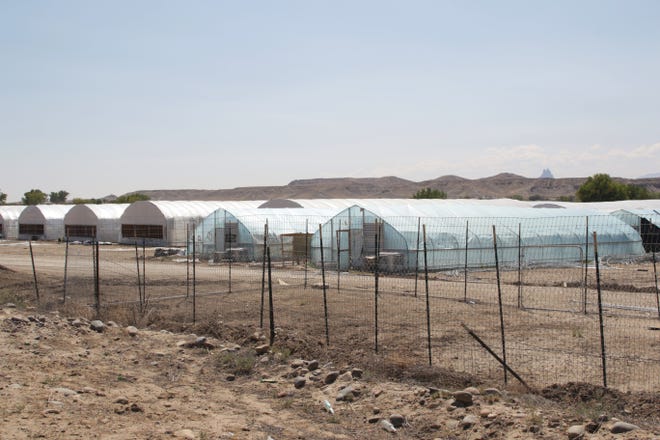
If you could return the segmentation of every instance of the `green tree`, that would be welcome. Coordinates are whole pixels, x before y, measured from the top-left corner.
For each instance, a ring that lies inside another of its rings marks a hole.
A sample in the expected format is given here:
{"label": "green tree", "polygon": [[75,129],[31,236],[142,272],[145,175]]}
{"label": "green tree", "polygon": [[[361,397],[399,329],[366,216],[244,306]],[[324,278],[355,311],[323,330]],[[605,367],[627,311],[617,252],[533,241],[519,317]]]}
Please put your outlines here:
{"label": "green tree", "polygon": [[4,205],[6,202],[7,198],[7,194],[2,192],[0,192],[0,205]]}
{"label": "green tree", "polygon": [[133,193],[131,194],[123,195],[116,198],[113,202],[114,203],[132,203],[136,201],[141,201],[150,200],[150,197],[144,194],[138,193]]}
{"label": "green tree", "polygon": [[46,202],[47,198],[47,194],[42,191],[38,189],[32,189],[26,193],[25,192],[21,202],[25,205],[36,205],[41,204]]}
{"label": "green tree", "polygon": [[74,198],[72,201],[73,204],[103,204],[103,200],[101,199],[96,199],[92,198],[90,199],[78,198]]}
{"label": "green tree", "polygon": [[416,192],[412,197],[414,199],[447,199],[447,194],[443,191],[437,189],[425,188]]}
{"label": "green tree", "polygon": [[626,200],[628,197],[627,190],[627,186],[621,183],[616,182],[607,174],[595,174],[587,179],[579,188],[576,193],[576,196],[579,201],[585,202],[608,201]]}
{"label": "green tree", "polygon": [[69,194],[67,191],[61,190],[57,192],[51,192],[49,196],[49,199],[51,203],[60,204],[66,203],[66,199]]}
{"label": "green tree", "polygon": [[625,186],[628,199],[635,200],[644,200],[651,199],[655,198],[655,194],[650,191],[645,187],[633,184],[629,184]]}

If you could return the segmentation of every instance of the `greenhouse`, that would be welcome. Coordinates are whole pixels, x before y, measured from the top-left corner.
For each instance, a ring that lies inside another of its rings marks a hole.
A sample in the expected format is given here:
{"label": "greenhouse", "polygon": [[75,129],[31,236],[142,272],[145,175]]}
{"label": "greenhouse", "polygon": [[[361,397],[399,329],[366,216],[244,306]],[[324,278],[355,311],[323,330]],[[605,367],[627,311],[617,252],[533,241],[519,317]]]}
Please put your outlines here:
{"label": "greenhouse", "polygon": [[[345,270],[351,268],[370,270],[374,268],[376,248],[379,252],[379,269],[391,272],[420,270],[423,266],[423,249],[426,242],[428,269],[433,270],[492,267],[495,263],[494,240],[497,236],[498,262],[503,265],[537,265],[555,265],[576,263],[593,254],[593,232],[597,232],[598,249],[601,256],[627,256],[644,254],[641,237],[635,229],[615,217],[595,211],[571,208],[562,209],[524,208],[512,206],[492,206],[480,201],[471,204],[469,200],[365,200],[342,211],[324,224],[322,229],[324,259],[330,265]],[[312,239],[311,260],[317,265],[320,261],[320,238],[316,232]]]}
{"label": "greenhouse", "polygon": [[[309,253],[309,245],[312,233],[339,211],[339,209],[327,208],[256,208],[248,206],[234,206],[230,208],[221,208],[216,210],[195,227],[194,239],[195,253],[206,259],[220,260],[227,259],[235,261],[251,261],[260,260],[263,256],[263,244],[265,232],[267,231],[267,243],[271,250],[271,259],[299,262],[305,259]],[[189,242],[188,251],[193,253],[193,243]]]}
{"label": "greenhouse", "polygon": [[0,238],[9,239],[18,239],[18,220],[20,215],[26,206],[10,205],[8,206],[0,206]]}
{"label": "greenhouse", "polygon": [[139,201],[133,203],[125,210],[120,219],[121,227],[120,243],[144,242],[150,246],[186,246],[187,232],[218,208],[235,206],[239,207],[248,206],[257,207],[265,201],[223,202],[217,201]]}
{"label": "greenhouse", "polygon": [[54,240],[63,239],[65,235],[64,226],[64,217],[74,205],[33,205],[25,208],[21,213],[18,220],[18,238],[23,239],[38,240],[42,239],[49,240]]}
{"label": "greenhouse", "polygon": [[102,242],[112,242],[117,243],[120,239],[120,220],[122,215],[130,204],[82,204],[76,205],[64,216],[65,235],[70,240],[84,240],[95,239]]}
{"label": "greenhouse", "polygon": [[660,210],[648,209],[621,209],[610,214],[634,228],[640,235],[646,252],[660,252]]}

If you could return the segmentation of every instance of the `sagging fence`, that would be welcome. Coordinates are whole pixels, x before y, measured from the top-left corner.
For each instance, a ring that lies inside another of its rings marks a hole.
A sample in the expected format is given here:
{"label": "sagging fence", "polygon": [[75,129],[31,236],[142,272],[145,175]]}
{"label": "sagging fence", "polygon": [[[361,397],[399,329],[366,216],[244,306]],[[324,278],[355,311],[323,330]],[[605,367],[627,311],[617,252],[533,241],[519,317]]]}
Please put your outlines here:
{"label": "sagging fence", "polygon": [[[510,381],[510,372],[534,387],[578,380],[628,390],[660,390],[660,303],[656,249],[648,251],[641,239],[630,242],[593,219],[562,219],[546,229],[511,219],[488,225],[487,219],[453,219],[449,229],[447,220],[414,218],[367,222],[358,216],[358,221],[322,223],[314,219],[294,219],[306,229],[292,233],[290,226],[267,221],[246,241],[232,224],[203,231],[190,224],[187,242],[167,248],[150,248],[137,238],[132,246],[64,244],[58,246],[63,281],[60,293],[37,290],[41,261],[49,261],[48,276],[59,276],[52,262],[58,255],[40,255],[40,245],[31,250],[36,296],[41,302],[56,301],[92,307],[99,315],[109,310],[125,309],[136,317],[149,316],[192,323],[215,317],[229,324],[247,324],[266,329],[276,344],[276,327],[290,329],[329,345],[346,345],[357,352],[374,353],[408,366],[429,364],[494,380]],[[576,226],[572,236],[543,241],[537,237],[560,234],[571,221]],[[387,229],[398,223],[397,236]],[[404,223],[409,231],[401,237]],[[447,230],[462,231],[452,235]]]}

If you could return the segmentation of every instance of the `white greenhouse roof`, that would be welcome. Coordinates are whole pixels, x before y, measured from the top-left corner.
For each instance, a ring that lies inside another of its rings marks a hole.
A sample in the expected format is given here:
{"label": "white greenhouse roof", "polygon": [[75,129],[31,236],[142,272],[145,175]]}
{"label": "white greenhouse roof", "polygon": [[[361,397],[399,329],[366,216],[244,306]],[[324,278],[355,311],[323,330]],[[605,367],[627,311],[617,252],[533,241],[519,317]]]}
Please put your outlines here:
{"label": "white greenhouse roof", "polygon": [[132,211],[141,209],[147,205],[150,205],[162,213],[165,218],[190,218],[205,217],[217,209],[222,208],[229,210],[233,208],[241,208],[247,206],[257,207],[265,201],[260,201],[139,201],[132,204],[126,209]]}
{"label": "white greenhouse roof", "polygon": [[0,218],[7,220],[17,220],[22,212],[27,206],[21,205],[5,205],[0,207]]}
{"label": "white greenhouse roof", "polygon": [[20,214],[19,220],[26,219],[32,220],[38,217],[40,217],[46,220],[58,220],[63,219],[66,214],[75,205],[33,205],[28,207]]}

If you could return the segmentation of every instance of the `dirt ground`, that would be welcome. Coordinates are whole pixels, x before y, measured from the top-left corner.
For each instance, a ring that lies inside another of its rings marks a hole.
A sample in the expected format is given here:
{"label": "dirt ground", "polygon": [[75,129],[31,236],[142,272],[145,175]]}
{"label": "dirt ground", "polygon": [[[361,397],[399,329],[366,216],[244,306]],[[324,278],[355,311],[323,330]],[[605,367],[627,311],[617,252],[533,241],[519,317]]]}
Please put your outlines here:
{"label": "dirt ground", "polygon": [[[365,322],[373,325],[373,295],[369,277],[344,277],[341,292],[329,293],[329,332],[324,333],[321,289],[299,289],[300,271],[281,267],[273,272],[277,295],[274,307],[277,328],[272,348],[260,355],[255,348],[268,342],[268,306],[265,310],[263,331],[259,325],[260,290],[252,267],[233,266],[232,293],[228,292],[227,268],[199,264],[197,295],[186,298],[186,265],[170,260],[147,259],[149,303],[143,309],[123,303],[112,306],[111,301],[136,297],[134,250],[114,247],[101,251],[123,256],[106,263],[102,288],[104,305],[98,317],[93,305],[83,248],[74,251],[67,302],[62,304],[62,246],[41,243],[36,250],[41,302],[36,303],[30,260],[22,243],[2,246],[0,251],[0,337],[0,438],[190,438],[205,439],[392,438],[448,439],[515,438],[567,438],[566,428],[599,420],[594,438],[657,438],[660,434],[660,396],[655,392],[619,391],[572,380],[569,373],[559,385],[547,381],[557,375],[543,370],[548,359],[515,355],[526,352],[517,342],[546,344],[556,337],[585,349],[597,343],[581,317],[560,318],[567,313],[508,311],[511,333],[527,336],[512,341],[511,361],[536,390],[530,393],[512,379],[504,386],[500,367],[460,329],[433,322],[433,367],[424,367],[426,330],[418,325],[424,322],[424,301],[413,297],[411,280],[383,280],[378,354],[373,351],[374,337],[360,326]],[[436,300],[431,299],[434,316],[468,317],[475,306],[481,306],[478,320],[467,321],[481,334],[497,330],[498,314],[489,294],[471,287],[472,305],[455,300],[464,293],[460,285],[452,292],[438,274]],[[473,386],[474,404],[467,407],[454,406],[453,392]],[[379,423],[394,414],[404,415],[406,422],[395,434],[386,432]],[[572,360],[571,351],[548,351],[548,357],[566,355],[565,370],[594,367]],[[636,424],[641,428],[616,436],[609,431],[617,419]],[[196,335],[208,337],[213,347],[181,347],[178,342],[195,340]],[[620,319],[648,328],[651,317],[624,316]],[[350,401],[336,401],[338,392],[349,384],[355,388]],[[109,326],[101,333],[91,330],[89,320],[99,317]],[[545,332],[530,335],[530,322],[515,317],[523,313]],[[323,381],[332,370],[343,374],[331,385]],[[611,345],[630,343],[624,331]],[[298,374],[306,379],[304,387],[296,388],[293,382]],[[649,344],[657,350],[657,332],[650,331]],[[497,387],[503,395],[485,395],[486,388]],[[126,331],[127,324],[140,328],[133,337]],[[319,369],[307,371],[311,360],[319,360]],[[324,411],[323,400],[331,403],[335,414]],[[321,281],[317,273],[312,273],[309,284]],[[177,296],[175,300],[157,302],[157,298]],[[591,373],[584,371],[574,377],[580,379]],[[515,288],[508,293],[515,304]]]}

